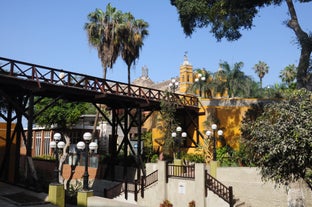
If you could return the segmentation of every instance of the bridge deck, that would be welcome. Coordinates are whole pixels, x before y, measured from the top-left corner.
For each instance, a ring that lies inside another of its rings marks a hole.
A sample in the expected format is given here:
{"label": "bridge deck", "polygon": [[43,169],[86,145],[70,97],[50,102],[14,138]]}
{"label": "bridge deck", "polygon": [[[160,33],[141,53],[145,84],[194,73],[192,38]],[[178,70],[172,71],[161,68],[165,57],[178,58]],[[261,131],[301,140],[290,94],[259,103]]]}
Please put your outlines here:
{"label": "bridge deck", "polygon": [[[73,72],[63,70],[34,64],[24,62],[0,57],[0,89],[12,95],[20,95],[27,94],[30,92],[36,95],[48,97],[62,97],[74,101],[78,101],[98,103],[102,103],[112,107],[139,107],[147,109],[154,108],[160,108],[160,103],[166,96],[166,92],[159,90],[135,85],[131,85],[124,83]],[[172,94],[169,99],[173,101],[181,107],[193,110],[198,110],[198,98],[194,96],[177,94]]]}

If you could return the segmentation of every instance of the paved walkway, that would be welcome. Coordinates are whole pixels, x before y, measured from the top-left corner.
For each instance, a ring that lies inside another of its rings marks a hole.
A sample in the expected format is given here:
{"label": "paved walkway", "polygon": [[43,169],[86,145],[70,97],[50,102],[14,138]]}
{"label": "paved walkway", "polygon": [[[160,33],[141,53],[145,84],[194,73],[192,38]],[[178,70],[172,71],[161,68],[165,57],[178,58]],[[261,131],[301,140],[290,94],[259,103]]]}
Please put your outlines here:
{"label": "paved walkway", "polygon": [[50,204],[47,200],[48,196],[44,193],[38,193],[18,186],[9,184],[2,182],[0,182],[0,206],[7,207],[23,206],[34,207],[55,207],[55,205]]}
{"label": "paved walkway", "polygon": [[[48,202],[48,195],[45,193],[40,193],[24,188],[14,185],[3,182],[0,182],[0,207],[14,207],[18,206],[37,207],[55,207],[57,206]],[[122,199],[122,197],[118,198],[115,200],[111,199],[107,199],[100,197],[94,196],[90,201],[90,206],[102,207],[107,206],[112,207],[114,206],[118,207],[125,206],[130,207],[139,206],[129,202]],[[76,205],[66,204],[65,207],[73,207]]]}

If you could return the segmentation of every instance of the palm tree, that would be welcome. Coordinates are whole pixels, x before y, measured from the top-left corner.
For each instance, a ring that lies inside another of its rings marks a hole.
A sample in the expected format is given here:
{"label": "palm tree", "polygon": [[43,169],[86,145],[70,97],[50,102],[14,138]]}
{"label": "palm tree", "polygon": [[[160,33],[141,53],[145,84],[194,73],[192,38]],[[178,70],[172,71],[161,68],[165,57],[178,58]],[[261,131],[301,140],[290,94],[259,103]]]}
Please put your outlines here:
{"label": "palm tree", "polygon": [[297,74],[297,69],[295,65],[293,64],[286,66],[281,72],[280,70],[280,75],[279,77],[283,80],[281,81],[285,83],[289,86],[287,87],[293,87],[291,86],[294,81],[295,81]]}
{"label": "palm tree", "polygon": [[220,93],[222,97],[226,91],[227,89],[228,91],[228,76],[229,70],[228,72],[227,68],[223,68],[223,64],[221,62],[217,71],[218,72],[215,72],[213,76],[213,80],[212,82],[214,94],[219,93]]}
{"label": "palm tree", "polygon": [[148,23],[141,19],[136,20],[131,13],[125,13],[123,16],[123,23],[120,27],[119,31],[120,43],[120,50],[122,59],[124,60],[127,65],[128,77],[128,84],[130,84],[130,73],[131,65],[136,63],[135,62],[137,58],[138,59],[140,54],[140,50],[144,44],[143,45],[143,41],[148,34]]}
{"label": "palm tree", "polygon": [[[107,68],[112,68],[117,59],[119,55],[120,48],[120,44],[118,34],[119,28],[122,23],[122,12],[113,7],[109,3],[106,7],[106,11],[104,12],[100,9],[96,9],[95,11],[88,14],[88,20],[90,21],[85,24],[84,28],[87,32],[89,44],[97,49],[98,53],[98,57],[100,58],[103,69],[103,78],[106,80]],[[94,122],[93,131],[93,135],[95,134],[96,128],[98,122],[99,116],[99,111],[97,111],[96,116]]]}
{"label": "palm tree", "polygon": [[89,14],[88,13],[88,18],[89,22],[85,24],[84,28],[87,32],[89,44],[97,49],[99,57],[101,61],[103,69],[103,78],[106,79],[107,68],[111,68],[116,61],[119,55],[120,46],[118,34],[119,28],[123,20],[122,16],[122,12],[113,7],[109,3],[106,7],[106,11],[104,13],[101,9],[97,9]]}
{"label": "palm tree", "polygon": [[188,90],[188,92],[191,92],[195,94],[199,91],[199,96],[202,97],[207,98],[211,98],[212,96],[212,91],[213,85],[211,84],[213,78],[211,72],[207,71],[204,67],[203,69],[196,69],[194,70],[195,76],[196,77],[194,82]]}
{"label": "palm tree", "polygon": [[214,80],[215,90],[219,92],[223,95],[227,89],[229,97],[235,97],[239,96],[244,97],[248,97],[250,94],[250,90],[251,86],[250,85],[252,82],[251,78],[245,75],[243,71],[241,71],[241,69],[244,65],[244,63],[242,62],[235,63],[233,67],[231,69],[231,66],[225,61],[221,63],[220,62],[220,66],[218,70],[215,74],[215,76]]}
{"label": "palm tree", "polygon": [[256,64],[255,64],[253,68],[255,72],[258,76],[260,79],[260,88],[262,88],[262,80],[265,74],[267,74],[269,70],[269,67],[265,62],[261,61],[260,61]]}

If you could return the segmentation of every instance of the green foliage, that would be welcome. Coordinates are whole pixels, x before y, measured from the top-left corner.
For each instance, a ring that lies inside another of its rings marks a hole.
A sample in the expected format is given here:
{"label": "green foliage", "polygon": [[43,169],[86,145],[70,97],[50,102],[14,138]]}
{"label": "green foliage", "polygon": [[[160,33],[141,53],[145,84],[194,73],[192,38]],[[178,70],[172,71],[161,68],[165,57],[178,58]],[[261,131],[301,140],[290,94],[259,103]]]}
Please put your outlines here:
{"label": "green foliage", "polygon": [[[54,100],[50,98],[44,98],[39,101],[36,103],[34,108],[35,112],[35,114],[39,114],[36,116],[35,123],[37,124],[44,127],[49,128],[54,125],[62,129],[70,128],[79,120],[80,116],[90,108],[90,104],[84,103],[70,102],[66,102],[66,101],[61,99],[57,100],[54,103]],[[50,107],[49,105],[52,103]],[[49,106],[48,108],[45,107]]]}
{"label": "green foliage", "polygon": [[151,164],[152,163],[156,163],[158,159],[158,154],[153,154],[150,159]]}
{"label": "green foliage", "polygon": [[310,179],[312,166],[312,122],[311,118],[312,114],[312,92],[302,89],[289,94],[284,100],[264,106],[263,113],[252,122],[248,121],[243,122],[242,129],[243,141],[249,154],[250,158],[261,170],[263,180],[272,180],[279,184],[287,185],[291,182],[302,178],[311,188],[312,184]]}
{"label": "green foliage", "polygon": [[105,12],[97,8],[95,11],[88,14],[88,21],[84,27],[88,35],[89,44],[98,50],[98,55],[101,60],[104,71],[104,78],[106,78],[107,67],[111,69],[119,56],[124,60],[128,67],[128,82],[130,85],[130,67],[139,57],[140,49],[142,48],[144,39],[148,34],[148,23],[140,19],[135,19],[133,15],[128,12],[124,13],[112,6],[108,2]]}
{"label": "green foliage", "polygon": [[266,73],[267,74],[269,71],[269,67],[265,62],[261,61],[260,61],[256,64],[255,64],[253,68],[258,77],[259,77],[260,81],[260,88],[262,88],[262,80]]}
{"label": "green foliage", "polygon": [[282,80],[282,82],[286,84],[289,87],[287,88],[295,89],[296,87],[295,78],[296,80],[297,73],[297,69],[295,65],[293,64],[291,64],[287,66],[281,71],[280,72],[280,76],[279,76]]}
{"label": "green foliage", "polygon": [[[239,62],[235,63],[232,67],[226,61],[220,62],[220,67],[217,72],[213,73],[204,69],[196,69],[194,75],[199,81],[195,81],[188,89],[188,92],[195,94],[201,93],[200,96],[206,98],[210,98],[217,95],[219,92],[222,96],[226,95],[225,92],[228,92],[229,97],[255,98],[272,97],[276,97],[278,93],[274,88],[262,89],[258,83],[254,81],[251,77],[247,76],[241,69],[244,65],[243,62]],[[204,80],[199,80],[199,76],[200,78],[204,77]]]}
{"label": "green foliage", "polygon": [[175,130],[178,125],[177,121],[175,119],[176,106],[174,100],[172,99],[173,95],[171,92],[165,91],[166,94],[161,102],[160,107],[161,107],[159,121],[158,119],[159,126],[158,124],[157,128],[162,131],[164,135],[162,138],[164,145],[163,143],[163,147],[164,157],[168,157],[172,156],[173,150],[174,142],[171,136],[171,133]]}
{"label": "green foliage", "polygon": [[217,159],[219,162],[221,167],[222,166],[227,167],[242,166],[246,166],[250,167],[255,165],[250,161],[250,160],[244,146],[242,144],[240,147],[237,151],[230,147],[231,146],[226,145],[226,146],[219,148],[217,148]]}
{"label": "green foliage", "polygon": [[55,160],[55,157],[50,155],[41,155],[39,156],[32,157],[35,159],[42,160]]}
{"label": "green foliage", "polygon": [[[236,40],[241,37],[240,29],[250,29],[253,25],[253,18],[257,15],[258,11],[257,7],[260,7],[273,2],[268,0],[264,1],[218,1],[196,0],[171,0],[171,4],[177,8],[179,15],[180,21],[186,35],[190,35],[194,32],[197,27],[201,28],[209,26],[211,28],[210,32],[215,36],[217,40],[222,40],[220,39],[225,38],[230,41]],[[281,1],[274,1],[275,4],[277,4]]]}
{"label": "green foliage", "polygon": [[194,153],[191,153],[184,155],[183,158],[188,161],[190,162],[199,163],[205,163],[205,158],[202,154],[196,153],[192,154]]}
{"label": "green foliage", "polygon": [[158,154],[155,153],[153,149],[152,136],[152,132],[144,132],[142,138],[144,144],[143,148],[144,158],[145,162],[156,162],[158,158]]}
{"label": "green foliage", "polygon": [[[170,0],[172,5],[176,7],[178,12],[180,21],[186,35],[189,36],[198,28],[202,28],[209,27],[211,32],[219,42],[225,37],[228,41],[238,40],[242,36],[241,31],[244,29],[250,29],[254,26],[253,21],[261,8],[268,6],[279,6],[285,1],[279,0],[262,0],[254,1],[242,0],[228,1],[222,0],[218,1],[206,0]],[[309,68],[309,63],[312,50],[311,43],[312,45],[312,35],[308,32],[303,31],[293,1],[287,1],[288,16],[289,18],[284,22],[286,26],[292,30],[296,36],[298,44],[301,50],[298,67],[297,80],[297,88],[308,88],[311,90],[310,84],[312,80],[311,71]],[[302,3],[311,2],[311,0],[300,0],[296,2]],[[260,86],[262,82],[262,78],[260,78]]]}

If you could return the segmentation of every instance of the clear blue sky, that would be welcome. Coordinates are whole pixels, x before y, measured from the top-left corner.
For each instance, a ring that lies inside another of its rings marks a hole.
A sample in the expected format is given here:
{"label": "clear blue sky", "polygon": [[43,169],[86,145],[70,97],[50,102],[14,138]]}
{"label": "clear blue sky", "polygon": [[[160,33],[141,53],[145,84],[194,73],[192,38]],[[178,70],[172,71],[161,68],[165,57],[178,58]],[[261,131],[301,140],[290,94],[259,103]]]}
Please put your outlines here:
{"label": "clear blue sky", "polygon": [[[245,64],[243,70],[247,75],[253,76],[255,81],[259,81],[252,68],[260,60],[266,62],[269,66],[269,73],[264,78],[263,82],[264,86],[280,82],[279,73],[284,67],[290,64],[298,64],[300,51],[295,43],[295,36],[292,30],[283,25],[283,21],[287,19],[287,10],[285,4],[281,7],[270,7],[262,9],[254,23],[255,27],[251,30],[243,32],[243,36],[239,41],[231,42],[224,40],[218,43],[208,29],[198,29],[190,38],[185,36],[179,22],[176,8],[170,5],[170,0],[61,0],[2,0],[0,16],[1,27],[0,40],[0,56],[76,72],[102,77],[102,68],[95,49],[89,46],[86,33],[83,28],[88,14],[98,8],[105,10],[107,3],[111,2],[112,6],[124,12],[130,12],[137,18],[143,19],[149,23],[149,35],[145,41],[139,59],[131,72],[131,81],[141,76],[141,67],[147,65],[151,79],[157,82],[169,79],[178,75],[180,66],[183,61],[184,51],[188,52],[189,61],[193,65],[194,69],[203,67],[212,72],[216,71],[220,61],[226,61],[232,65],[237,62],[241,61]],[[297,13],[302,27],[305,31],[312,31],[312,3],[296,4]],[[119,60],[108,73],[107,78],[113,80],[127,82],[126,64]]]}

